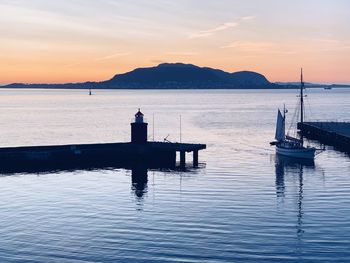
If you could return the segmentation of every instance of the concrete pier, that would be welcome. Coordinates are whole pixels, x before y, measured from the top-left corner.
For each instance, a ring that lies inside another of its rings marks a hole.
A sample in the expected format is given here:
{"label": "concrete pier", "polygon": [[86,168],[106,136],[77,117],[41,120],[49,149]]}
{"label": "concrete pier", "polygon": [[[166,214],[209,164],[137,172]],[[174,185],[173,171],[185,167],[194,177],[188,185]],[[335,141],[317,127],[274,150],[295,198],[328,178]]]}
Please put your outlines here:
{"label": "concrete pier", "polygon": [[320,141],[322,143],[333,146],[345,151],[350,152],[350,122],[305,122],[301,123],[298,123],[298,128],[302,134],[304,136],[308,138]]}
{"label": "concrete pier", "polygon": [[162,142],[151,142],[147,141],[148,135],[147,128],[148,124],[144,121],[144,115],[139,109],[135,116],[135,120],[131,124],[131,142],[121,143],[88,144],[66,145],[39,146],[19,147],[10,147],[0,148],[0,172],[19,172],[61,169],[76,169],[82,167],[121,167],[125,168],[137,166],[151,168],[176,168],[176,153],[180,151],[180,167],[185,169],[186,163],[186,152],[193,152],[193,166],[198,166],[198,151],[206,148],[205,144],[178,143]]}
{"label": "concrete pier", "polygon": [[39,168],[44,170],[53,169],[59,169],[63,167],[67,169],[71,168],[73,169],[86,166],[107,167],[122,167],[127,168],[139,164],[145,165],[149,168],[176,168],[176,152],[180,152],[181,159],[180,166],[185,167],[186,163],[185,156],[186,152],[197,152],[206,148],[205,144],[174,143],[160,142],[147,142],[142,144],[128,143],[85,144],[69,145],[47,146],[12,147],[0,148],[0,171],[12,171],[19,172]]}

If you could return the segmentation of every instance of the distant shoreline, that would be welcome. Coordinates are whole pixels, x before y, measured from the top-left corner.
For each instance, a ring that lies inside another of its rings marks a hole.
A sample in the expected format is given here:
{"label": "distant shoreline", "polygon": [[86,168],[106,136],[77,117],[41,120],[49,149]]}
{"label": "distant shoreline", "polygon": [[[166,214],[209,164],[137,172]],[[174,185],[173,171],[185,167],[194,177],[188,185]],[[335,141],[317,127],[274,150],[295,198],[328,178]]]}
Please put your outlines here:
{"label": "distant shoreline", "polygon": [[[298,89],[300,86],[298,82],[280,82],[272,83],[263,75],[259,73],[250,71],[226,72],[222,70],[205,67],[200,67],[191,64],[175,63],[164,63],[154,67],[142,68],[138,68],[132,71],[122,74],[118,74],[109,80],[98,82],[91,82],[56,84],[30,84],[16,83],[0,86],[0,88],[27,89],[91,89],[95,90],[99,89],[142,90],[165,90],[169,89],[174,90],[183,90],[208,89],[212,90],[219,89],[257,89],[261,90],[280,89]],[[336,84],[327,85],[310,83],[305,83],[306,88],[349,88],[350,85]]]}
{"label": "distant shoreline", "polygon": [[[135,91],[140,90],[144,91],[149,90],[186,90],[261,90],[259,91],[266,90],[296,90],[301,88],[297,86],[282,86],[274,88],[96,88],[78,87],[74,87],[70,88],[66,87],[16,87],[0,86],[0,90],[6,90],[4,89],[13,90],[90,90],[88,89],[95,90],[126,90]],[[345,85],[333,87],[330,85],[328,86],[315,86],[305,87],[308,89],[323,89],[331,87],[331,89],[350,89],[350,85]]]}

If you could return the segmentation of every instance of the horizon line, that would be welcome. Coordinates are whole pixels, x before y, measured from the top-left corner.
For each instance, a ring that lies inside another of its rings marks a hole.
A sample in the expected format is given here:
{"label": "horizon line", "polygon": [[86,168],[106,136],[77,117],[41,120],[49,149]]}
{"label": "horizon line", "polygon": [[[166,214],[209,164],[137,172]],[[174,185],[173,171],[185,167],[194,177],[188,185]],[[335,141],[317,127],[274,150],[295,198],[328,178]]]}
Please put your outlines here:
{"label": "horizon line", "polygon": [[[161,62],[163,63],[155,64],[152,66],[141,67],[137,67],[131,70],[115,74],[108,79],[92,80],[77,81],[59,82],[38,82],[34,83],[24,82],[20,82],[14,81],[16,82],[0,83],[1,87],[13,84],[36,85],[56,85],[73,84],[77,84],[89,82],[100,82],[107,81],[111,79],[115,76],[124,74],[129,73],[137,69],[155,68],[161,65],[166,64],[174,65],[175,64],[189,65],[194,66],[200,68],[209,68],[223,71],[229,73],[234,73],[244,71],[254,72],[262,75],[266,78],[267,78],[270,83],[296,83],[299,81],[291,80],[284,80],[270,81],[268,77],[261,73],[256,71],[245,69],[240,70],[236,71],[227,71],[219,68],[213,67],[203,66],[199,66],[195,64],[191,63],[177,62]],[[350,85],[350,79],[349,81],[341,82],[336,81],[334,82],[320,82],[306,81],[306,83],[314,84],[319,85]]]}

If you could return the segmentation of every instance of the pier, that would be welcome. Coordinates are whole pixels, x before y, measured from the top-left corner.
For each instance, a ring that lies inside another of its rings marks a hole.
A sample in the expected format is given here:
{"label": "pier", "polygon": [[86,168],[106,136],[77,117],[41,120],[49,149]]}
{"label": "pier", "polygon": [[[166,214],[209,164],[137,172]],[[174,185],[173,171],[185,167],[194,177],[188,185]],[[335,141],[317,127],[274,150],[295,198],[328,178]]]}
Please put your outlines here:
{"label": "pier", "polygon": [[[95,168],[110,167],[130,168],[141,165],[148,168],[169,168],[173,169],[177,167],[182,168],[186,168],[186,153],[193,153],[193,167],[197,167],[199,163],[198,156],[200,150],[206,149],[206,144],[200,144],[163,142],[147,141],[147,123],[143,121],[143,115],[139,110],[135,116],[135,122],[131,123],[131,142],[106,143],[98,144],[84,144],[37,146],[15,147],[6,147],[0,148],[0,172],[11,172],[44,171],[66,169],[77,169],[87,167]],[[176,157],[178,152],[180,156],[179,166]]]}
{"label": "pier", "polygon": [[298,128],[303,136],[308,137],[306,138],[317,140],[322,143],[333,146],[344,151],[350,152],[350,122],[298,122]]}

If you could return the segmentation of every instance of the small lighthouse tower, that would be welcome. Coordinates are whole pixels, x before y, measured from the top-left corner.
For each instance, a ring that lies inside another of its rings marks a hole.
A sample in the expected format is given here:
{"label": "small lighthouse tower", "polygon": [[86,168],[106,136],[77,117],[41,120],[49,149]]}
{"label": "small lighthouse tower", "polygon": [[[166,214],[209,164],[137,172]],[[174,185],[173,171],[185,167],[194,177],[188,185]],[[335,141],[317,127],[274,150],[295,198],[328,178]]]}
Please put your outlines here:
{"label": "small lighthouse tower", "polygon": [[148,137],[147,133],[147,129],[148,123],[144,122],[144,115],[139,109],[137,113],[135,115],[135,120],[132,124],[131,122],[131,142],[134,143],[140,144],[148,142],[147,141],[147,137]]}

